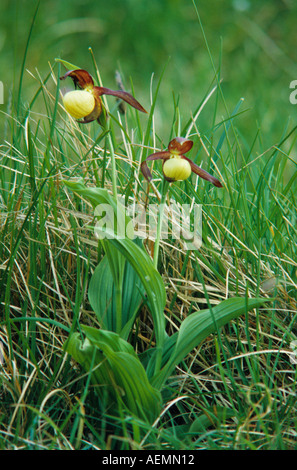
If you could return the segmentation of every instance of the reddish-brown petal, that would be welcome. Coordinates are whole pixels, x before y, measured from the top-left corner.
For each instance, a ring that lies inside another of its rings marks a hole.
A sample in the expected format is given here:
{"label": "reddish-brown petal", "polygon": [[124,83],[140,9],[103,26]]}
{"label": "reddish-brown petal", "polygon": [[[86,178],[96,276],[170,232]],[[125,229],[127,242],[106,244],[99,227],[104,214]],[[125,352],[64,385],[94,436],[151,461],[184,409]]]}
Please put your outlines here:
{"label": "reddish-brown petal", "polygon": [[72,79],[75,85],[76,86],[82,89],[86,88],[87,87],[94,87],[94,82],[91,76],[86,70],[80,69],[75,69],[77,70],[68,71],[64,76],[60,77],[61,81],[69,77]]}
{"label": "reddish-brown petal", "polygon": [[177,137],[170,141],[170,142],[168,146],[168,150],[172,153],[176,154],[181,155],[188,152],[192,147],[194,142],[190,140],[185,138],[179,137]]}
{"label": "reddish-brown petal", "polygon": [[170,158],[171,155],[169,151],[161,151],[149,155],[146,159],[146,160],[150,161],[160,159],[165,160],[169,158]]}
{"label": "reddish-brown petal", "polygon": [[95,86],[93,92],[100,96],[104,94],[107,95],[111,95],[120,99],[126,102],[133,107],[138,110],[142,112],[147,113],[147,112],[137,100],[129,93],[124,91],[118,90],[113,90],[103,87],[99,87]]}
{"label": "reddish-brown petal", "polygon": [[198,166],[189,159],[187,157],[183,156],[183,158],[184,158],[190,163],[192,171],[199,176],[204,179],[210,182],[217,187],[223,187],[223,186],[219,180],[211,175],[207,172]]}
{"label": "reddish-brown petal", "polygon": [[151,181],[152,177],[152,175],[148,167],[146,160],[141,163],[141,172],[142,172],[144,177],[149,181]]}
{"label": "reddish-brown petal", "polygon": [[141,170],[145,178],[149,181],[152,179],[152,175],[148,167],[147,162],[148,161],[162,159],[163,161],[168,159],[169,157],[170,159],[170,152],[166,151],[160,151],[162,152],[157,152],[148,156],[146,160],[144,160],[141,164]]}

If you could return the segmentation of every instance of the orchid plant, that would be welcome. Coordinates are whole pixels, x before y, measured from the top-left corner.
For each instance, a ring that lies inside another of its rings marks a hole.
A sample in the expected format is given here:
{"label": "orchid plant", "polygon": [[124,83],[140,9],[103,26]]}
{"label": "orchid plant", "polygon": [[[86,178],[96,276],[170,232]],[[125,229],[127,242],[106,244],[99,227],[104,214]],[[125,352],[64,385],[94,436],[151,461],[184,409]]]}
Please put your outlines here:
{"label": "orchid plant", "polygon": [[[192,313],[182,322],[178,331],[169,337],[164,312],[166,305],[166,292],[164,282],[158,270],[158,235],[156,239],[154,261],[146,251],[141,240],[120,237],[116,229],[106,237],[102,225],[98,230],[102,232],[101,242],[105,253],[92,275],[88,292],[89,301],[100,325],[100,329],[81,324],[80,333],[72,331],[63,348],[89,373],[99,395],[113,409],[123,410],[152,424],[160,415],[162,400],[161,390],[166,386],[167,380],[181,361],[210,334],[217,332],[219,328],[248,310],[259,306],[265,299],[230,298],[213,307]],[[113,91],[105,87],[95,86],[92,78],[88,72],[82,69],[75,69],[66,73],[61,79],[72,78],[77,90],[67,92],[63,97],[64,108],[75,118],[84,124],[97,120],[100,124],[100,119],[103,112],[102,95],[107,94],[122,99],[141,112],[146,111],[133,96],[123,91]],[[147,163],[154,160],[162,160],[164,181],[161,203],[164,202],[168,186],[173,182],[186,180],[193,172],[218,188],[222,188],[222,183],[197,165],[184,155],[192,149],[193,141],[177,136],[168,144],[168,149],[149,155],[141,164],[142,175],[151,182],[152,176]],[[110,194],[107,188],[88,187],[81,181],[65,181],[66,187],[90,202],[94,209],[100,204],[107,204],[113,207],[116,219],[124,220],[126,226],[131,226],[131,221],[125,212],[125,208],[118,204],[116,193]],[[135,321],[144,302],[150,311],[154,327],[154,340],[142,354],[137,353],[129,342]],[[163,217],[159,214],[159,228]]]}

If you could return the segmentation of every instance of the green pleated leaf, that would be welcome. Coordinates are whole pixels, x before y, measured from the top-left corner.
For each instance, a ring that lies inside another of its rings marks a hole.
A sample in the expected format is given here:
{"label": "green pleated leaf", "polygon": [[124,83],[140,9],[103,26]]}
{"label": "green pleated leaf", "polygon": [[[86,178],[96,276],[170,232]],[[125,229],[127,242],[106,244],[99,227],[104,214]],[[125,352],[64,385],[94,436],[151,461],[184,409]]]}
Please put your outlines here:
{"label": "green pleated leaf", "polygon": [[96,268],[91,278],[88,291],[88,296],[91,306],[99,321],[101,328],[116,332],[115,306],[113,300],[115,295],[114,290],[115,287],[113,277],[109,265],[108,259],[105,255]]}
{"label": "green pleated leaf", "polygon": [[175,435],[177,435],[179,439],[183,440],[186,438],[187,440],[191,439],[193,435],[197,434],[200,435],[205,433],[210,428],[219,428],[223,424],[225,424],[227,420],[236,416],[235,410],[225,407],[215,407],[204,408],[202,413],[198,415],[196,419],[192,423],[188,424],[178,425],[174,427],[174,431]]}
{"label": "green pleated leaf", "polygon": [[[117,319],[116,310],[117,306],[115,301],[116,297],[116,286],[110,268],[108,258],[105,256],[96,268],[91,279],[88,292],[89,301],[99,321],[102,328],[111,331],[117,332]],[[136,317],[144,297],[144,288],[136,272],[128,262],[126,261],[122,281],[122,302],[121,327],[119,334],[125,339],[127,339]]]}
{"label": "green pleated leaf", "polygon": [[75,360],[81,364],[84,369],[92,374],[91,380],[93,384],[98,386],[95,389],[99,395],[108,399],[109,405],[113,407],[114,412],[119,403],[134,415],[150,422],[154,421],[160,412],[161,402],[161,397],[160,392],[151,386],[148,379],[144,368],[138,358],[132,346],[127,342],[121,338],[116,333],[97,329],[91,327],[83,326],[82,328],[86,336],[83,341],[77,333],[71,336],[66,345],[65,349]]}
{"label": "green pleated leaf", "polygon": [[117,334],[113,332],[95,328],[84,325],[83,324],[82,329],[86,336],[92,344],[96,346],[101,350],[106,353],[109,349],[115,352],[125,352],[136,357],[137,356],[132,345],[122,338]]}
{"label": "green pleated leaf", "polygon": [[179,364],[186,356],[206,338],[211,334],[217,332],[219,328],[251,309],[258,307],[262,304],[271,300],[260,298],[253,299],[239,298],[230,298],[222,302],[211,309],[202,310],[194,313],[187,317],[182,323],[178,332],[171,337],[166,339],[164,347],[163,361],[165,356],[169,359],[162,369],[159,374],[150,381],[159,389],[172,372],[175,366]]}
{"label": "green pleated leaf", "polygon": [[64,350],[73,357],[74,360],[80,364],[85,371],[91,373],[91,380],[94,385],[105,384],[106,386],[104,391],[101,386],[96,387],[96,392],[101,396],[107,399],[109,407],[116,399],[115,389],[110,384],[111,379],[109,369],[106,365],[106,361],[103,353],[86,338],[83,341],[79,333],[73,333],[67,340],[64,345]]}
{"label": "green pleated leaf", "polygon": [[162,277],[155,268],[151,259],[145,251],[145,250],[138,246],[129,239],[119,239],[115,238],[107,241],[119,250],[132,266],[138,275],[141,281],[146,293],[149,308],[153,318],[154,326],[154,330],[158,347],[162,348],[166,337],[165,328],[165,319],[164,312],[166,301],[166,293]]}
{"label": "green pleated leaf", "polygon": [[217,428],[228,419],[229,419],[235,416],[235,412],[231,409],[226,407],[215,407],[211,408],[204,409],[204,413],[201,413],[193,422],[189,428],[188,433],[191,434],[200,434],[206,431],[210,427]]}
{"label": "green pleated leaf", "polygon": [[[100,207],[107,207],[112,210],[113,218],[113,222],[108,215],[102,219],[106,222],[107,228],[112,228],[112,232],[118,236],[124,238],[127,236],[133,240],[133,226],[131,222],[131,218],[127,216],[125,209],[121,202],[112,195],[104,188],[91,187],[87,187],[84,183],[82,179],[77,180],[64,180],[63,183],[70,189],[89,201],[92,205],[94,209],[94,215],[98,215],[101,214]],[[98,231],[95,230],[97,236],[102,236],[102,240],[113,234],[106,231],[101,217],[101,221],[98,225]]]}

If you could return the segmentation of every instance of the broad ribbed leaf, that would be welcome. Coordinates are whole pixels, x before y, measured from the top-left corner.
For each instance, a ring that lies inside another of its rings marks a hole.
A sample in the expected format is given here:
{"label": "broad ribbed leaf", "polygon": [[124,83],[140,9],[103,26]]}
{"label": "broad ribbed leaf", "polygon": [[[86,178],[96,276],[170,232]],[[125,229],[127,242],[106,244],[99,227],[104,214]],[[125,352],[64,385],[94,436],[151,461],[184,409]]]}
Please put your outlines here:
{"label": "broad ribbed leaf", "polygon": [[91,343],[98,347],[101,350],[106,353],[109,349],[115,352],[125,352],[136,357],[137,356],[132,345],[123,339],[117,334],[113,332],[105,330],[95,328],[84,325],[82,325],[82,329]]}
{"label": "broad ribbed leaf", "polygon": [[[97,206],[105,205],[109,207],[113,210],[114,220],[114,232],[119,236],[125,237],[125,235],[130,236],[128,237],[133,238],[133,228],[131,223],[131,219],[126,215],[124,206],[112,195],[104,188],[90,187],[86,187],[82,179],[79,180],[71,181],[64,180],[63,182],[67,187],[81,196],[89,200],[95,210]],[[126,235],[125,231],[129,229],[131,230]],[[101,226],[98,233],[104,229]],[[95,213],[96,216],[96,210]]]}
{"label": "broad ribbed leaf", "polygon": [[66,346],[66,350],[75,360],[81,364],[86,371],[92,373],[91,379],[93,384],[98,386],[95,389],[99,395],[108,399],[109,405],[114,407],[113,412],[117,409],[119,401],[133,414],[141,418],[150,422],[154,421],[160,412],[161,400],[161,396],[159,391],[152,387],[148,380],[146,373],[132,346],[121,338],[115,333],[96,329],[91,327],[83,326],[82,328],[86,335],[86,339],[82,341],[77,333],[73,334],[68,341]]}
{"label": "broad ribbed leaf", "polygon": [[153,318],[155,335],[156,335],[157,346],[162,349],[166,335],[165,330],[165,319],[164,312],[166,301],[166,293],[163,281],[161,276],[155,268],[151,259],[145,251],[134,243],[129,239],[118,239],[114,238],[107,241],[119,250],[132,266],[138,275],[144,287],[146,294],[149,308]]}
{"label": "broad ribbed leaf", "polygon": [[215,407],[204,408],[202,413],[191,423],[188,424],[178,425],[174,427],[174,432],[179,439],[183,440],[186,438],[188,442],[195,434],[201,435],[207,432],[208,428],[219,428],[222,424],[224,425],[227,419],[232,418],[236,416],[235,410],[225,407],[221,407],[213,406]]}
{"label": "broad ribbed leaf", "polygon": [[206,431],[209,427],[218,427],[222,424],[224,424],[226,420],[235,416],[235,410],[225,407],[214,407],[212,408],[208,408],[204,409],[204,413],[201,413],[193,422],[189,428],[188,433],[191,434],[200,434]]}
{"label": "broad ribbed leaf", "polygon": [[[91,279],[88,291],[88,295],[90,303],[99,321],[102,328],[111,331],[117,332],[117,321],[116,310],[117,306],[115,300],[116,288],[109,264],[108,258],[105,256],[96,268]],[[121,324],[122,328],[119,333],[123,339],[127,339],[129,333],[141,304],[144,296],[144,289],[137,274],[130,264],[127,261],[125,264],[122,285],[122,307]]]}
{"label": "broad ribbed leaf", "polygon": [[166,365],[161,369],[160,373],[150,381],[159,389],[172,372],[175,366],[179,364],[186,356],[206,338],[211,334],[217,332],[219,328],[251,309],[258,307],[262,304],[270,300],[261,298],[252,299],[240,298],[230,298],[222,302],[211,309],[202,310],[194,313],[187,317],[182,323],[178,332],[174,336],[167,339],[164,345],[164,352],[163,359],[165,355],[165,350],[168,358]]}

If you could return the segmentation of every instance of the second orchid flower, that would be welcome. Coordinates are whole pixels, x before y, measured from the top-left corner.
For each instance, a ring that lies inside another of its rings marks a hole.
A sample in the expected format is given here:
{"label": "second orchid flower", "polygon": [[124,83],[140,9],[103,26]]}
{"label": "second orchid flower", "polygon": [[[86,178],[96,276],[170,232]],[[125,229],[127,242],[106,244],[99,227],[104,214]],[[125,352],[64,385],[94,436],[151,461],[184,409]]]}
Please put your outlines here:
{"label": "second orchid flower", "polygon": [[168,182],[181,181],[188,179],[192,172],[204,179],[210,182],[217,187],[221,187],[223,186],[220,181],[198,166],[192,161],[184,155],[186,153],[190,151],[193,145],[193,141],[181,137],[177,137],[170,141],[168,146],[168,150],[157,152],[148,156],[141,164],[141,169],[143,174],[148,181],[152,180],[152,176],[147,164],[148,161],[157,160],[163,160],[163,176]]}

